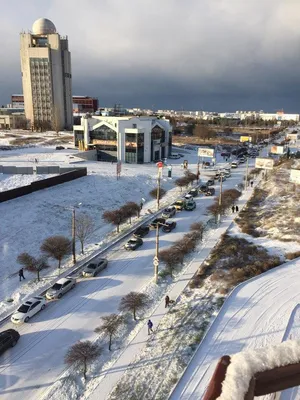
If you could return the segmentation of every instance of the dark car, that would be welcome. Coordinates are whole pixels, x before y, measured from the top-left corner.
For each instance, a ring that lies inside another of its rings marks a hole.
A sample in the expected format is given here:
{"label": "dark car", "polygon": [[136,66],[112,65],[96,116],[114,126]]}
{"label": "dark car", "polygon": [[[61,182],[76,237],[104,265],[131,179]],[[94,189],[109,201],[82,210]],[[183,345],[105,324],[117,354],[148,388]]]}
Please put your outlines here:
{"label": "dark car", "polygon": [[8,349],[15,346],[17,343],[20,337],[20,335],[16,330],[12,329],[8,329],[0,333],[0,354],[1,354]]}
{"label": "dark car", "polygon": [[191,200],[187,202],[185,206],[185,210],[189,211],[193,211],[196,207],[196,204],[194,200]]}
{"label": "dark car", "polygon": [[215,189],[211,187],[209,188],[208,188],[207,192],[204,194],[207,196],[211,196],[215,194]]}
{"label": "dark car", "polygon": [[141,246],[142,246],[143,242],[144,241],[140,238],[136,237],[132,237],[125,245],[125,249],[128,250],[135,250]]}
{"label": "dark car", "polygon": [[222,152],[221,155],[223,157],[230,157],[231,154],[227,152]]}
{"label": "dark car", "polygon": [[194,197],[198,196],[198,190],[194,188],[194,189],[191,190],[187,193]]}
{"label": "dark car", "polygon": [[149,224],[149,228],[151,229],[155,229],[157,226],[157,224],[159,228],[161,225],[159,224],[165,224],[166,219],[164,218],[157,218],[155,219]]}
{"label": "dark car", "polygon": [[206,192],[208,188],[207,185],[201,185],[200,187],[200,191],[203,193],[205,193]]}
{"label": "dark car", "polygon": [[148,234],[150,230],[149,226],[142,226],[140,227],[133,233],[134,237],[138,237],[140,238],[144,237]]}
{"label": "dark car", "polygon": [[209,179],[206,184],[206,186],[213,186],[214,184],[215,183],[213,179]]}
{"label": "dark car", "polygon": [[162,228],[163,231],[166,232],[170,232],[174,229],[176,228],[177,223],[174,221],[166,221],[163,227]]}

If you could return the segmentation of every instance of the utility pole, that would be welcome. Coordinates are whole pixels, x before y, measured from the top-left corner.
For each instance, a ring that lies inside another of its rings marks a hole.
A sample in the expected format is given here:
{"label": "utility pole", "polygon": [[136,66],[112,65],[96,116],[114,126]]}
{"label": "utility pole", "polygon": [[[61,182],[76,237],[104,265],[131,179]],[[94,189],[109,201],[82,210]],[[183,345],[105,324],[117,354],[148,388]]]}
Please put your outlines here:
{"label": "utility pole", "polygon": [[161,170],[162,169],[158,168],[158,172],[157,187],[157,211],[159,210],[160,202],[160,192]]}
{"label": "utility pole", "polygon": [[197,174],[196,172],[197,180],[197,185],[199,183],[200,173],[200,162],[198,157],[197,170]]}
{"label": "utility pole", "polygon": [[76,243],[75,245],[76,239],[75,235],[76,233],[75,211],[75,207],[73,207],[72,212],[72,249],[73,259],[73,263],[76,264]]}
{"label": "utility pole", "polygon": [[245,186],[244,184],[245,188],[245,190],[247,190],[248,182],[248,175],[249,161],[249,157],[247,157],[246,170],[246,171]]}
{"label": "utility pole", "polygon": [[158,281],[158,273],[159,259],[158,254],[159,256],[159,225],[160,225],[157,221],[156,232],[156,245],[155,256],[153,260],[154,270],[154,274],[155,282],[157,285]]}
{"label": "utility pole", "polygon": [[220,186],[219,201],[219,208],[218,223],[219,223],[221,218],[221,214],[222,198],[222,189],[223,181],[223,177],[224,176],[220,175]]}

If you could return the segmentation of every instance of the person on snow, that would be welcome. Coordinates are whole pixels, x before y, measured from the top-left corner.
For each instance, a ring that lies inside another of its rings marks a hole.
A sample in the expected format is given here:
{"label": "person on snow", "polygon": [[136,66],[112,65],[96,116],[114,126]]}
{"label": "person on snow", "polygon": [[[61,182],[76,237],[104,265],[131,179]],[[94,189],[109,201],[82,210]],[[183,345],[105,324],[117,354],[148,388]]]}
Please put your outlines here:
{"label": "person on snow", "polygon": [[22,278],[25,280],[23,268],[22,267],[19,271],[19,279],[21,282]]}
{"label": "person on snow", "polygon": [[232,213],[236,212],[235,211],[235,206],[233,204],[232,209]]}
{"label": "person on snow", "polygon": [[170,304],[170,299],[168,295],[165,297],[165,308],[168,308]]}
{"label": "person on snow", "polygon": [[239,212],[239,208],[240,207],[236,206],[236,212]]}
{"label": "person on snow", "polygon": [[148,335],[150,335],[150,333],[153,333],[153,324],[151,320],[149,319],[147,324],[148,328]]}
{"label": "person on snow", "polygon": [[250,183],[251,187],[253,187],[253,183],[255,182],[251,181]]}

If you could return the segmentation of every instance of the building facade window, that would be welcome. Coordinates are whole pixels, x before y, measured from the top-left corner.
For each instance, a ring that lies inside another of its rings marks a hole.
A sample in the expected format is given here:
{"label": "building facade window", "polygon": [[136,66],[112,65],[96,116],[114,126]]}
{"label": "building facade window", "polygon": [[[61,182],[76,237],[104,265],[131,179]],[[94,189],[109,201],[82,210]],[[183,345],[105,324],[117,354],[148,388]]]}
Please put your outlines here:
{"label": "building facade window", "polygon": [[117,139],[117,132],[110,128],[105,125],[103,125],[90,132],[90,139],[93,140],[95,139],[100,140],[112,140],[116,141]]}

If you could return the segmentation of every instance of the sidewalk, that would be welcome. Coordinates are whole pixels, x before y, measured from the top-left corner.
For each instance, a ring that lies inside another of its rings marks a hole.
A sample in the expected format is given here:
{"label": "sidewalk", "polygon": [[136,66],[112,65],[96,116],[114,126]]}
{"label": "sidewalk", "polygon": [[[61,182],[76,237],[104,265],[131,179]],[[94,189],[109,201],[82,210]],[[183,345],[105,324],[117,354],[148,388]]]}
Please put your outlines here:
{"label": "sidewalk", "polygon": [[[90,400],[105,400],[118,382],[127,368],[133,361],[147,343],[149,337],[147,327],[147,320],[145,317],[145,327],[140,330],[132,341],[124,350],[119,358],[112,367],[104,372],[98,385],[91,395],[87,398]],[[202,263],[208,256],[219,240],[222,234],[225,233],[232,223],[237,214],[230,214],[222,219],[218,228],[209,232],[201,249],[185,270],[174,284],[171,290],[168,294],[171,299],[177,299],[185,288]],[[161,320],[168,311],[165,307],[164,298],[149,317],[152,321],[154,326],[154,332]],[[244,207],[252,194],[254,188],[248,188],[239,199],[238,204],[240,210]]]}

